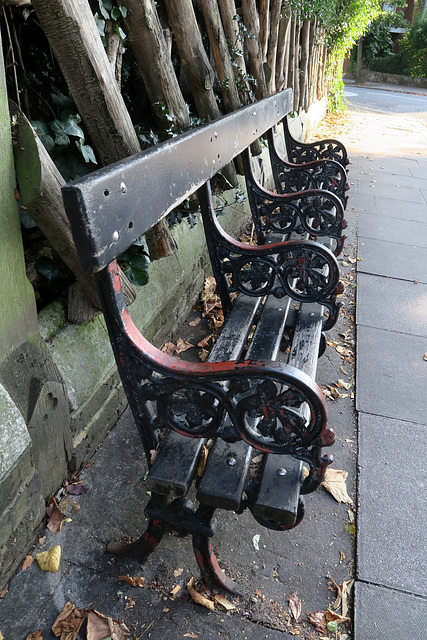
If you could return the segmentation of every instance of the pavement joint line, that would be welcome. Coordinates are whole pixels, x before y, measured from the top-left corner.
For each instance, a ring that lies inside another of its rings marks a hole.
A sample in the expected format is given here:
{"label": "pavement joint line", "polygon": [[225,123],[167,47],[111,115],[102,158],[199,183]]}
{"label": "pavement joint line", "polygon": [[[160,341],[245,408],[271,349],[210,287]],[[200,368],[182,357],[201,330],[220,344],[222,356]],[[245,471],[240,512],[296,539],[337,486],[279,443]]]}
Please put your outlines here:
{"label": "pavement joint line", "polygon": [[[362,410],[358,410],[358,414],[361,414],[373,416],[381,418],[390,418],[390,416],[379,413],[374,413],[371,411]],[[420,426],[427,426],[425,423],[421,422],[415,422],[412,420],[410,420],[402,418],[398,418],[399,422],[403,422],[409,424],[409,425]]]}
{"label": "pavement joint line", "polygon": [[[426,339],[424,335],[420,335],[416,333],[412,332],[411,333],[407,333],[403,331],[399,331],[391,329],[389,329],[368,324],[360,323],[356,322],[357,326],[361,327],[365,327],[375,329],[386,332],[390,334],[392,333],[404,336],[409,336],[413,337]],[[383,276],[379,276],[377,277],[381,277]]]}
{"label": "pavement joint line", "polygon": [[400,594],[412,596],[423,599],[427,601],[427,596],[420,595],[420,594],[386,585],[383,584],[357,578],[356,577],[356,582],[359,582],[360,584],[364,584],[376,587],[381,588]]}

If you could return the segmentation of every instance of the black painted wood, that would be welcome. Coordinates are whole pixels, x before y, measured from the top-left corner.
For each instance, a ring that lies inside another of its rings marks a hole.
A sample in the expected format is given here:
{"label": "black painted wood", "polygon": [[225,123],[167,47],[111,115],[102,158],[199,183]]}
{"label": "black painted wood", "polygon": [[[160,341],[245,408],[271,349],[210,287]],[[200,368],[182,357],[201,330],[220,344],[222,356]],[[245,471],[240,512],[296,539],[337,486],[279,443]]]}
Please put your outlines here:
{"label": "black painted wood", "polygon": [[199,127],[124,160],[92,173],[62,188],[62,193],[82,268],[89,273],[102,269],[168,213],[219,171],[291,110],[292,91],[287,89],[275,95],[231,113],[209,124]]}

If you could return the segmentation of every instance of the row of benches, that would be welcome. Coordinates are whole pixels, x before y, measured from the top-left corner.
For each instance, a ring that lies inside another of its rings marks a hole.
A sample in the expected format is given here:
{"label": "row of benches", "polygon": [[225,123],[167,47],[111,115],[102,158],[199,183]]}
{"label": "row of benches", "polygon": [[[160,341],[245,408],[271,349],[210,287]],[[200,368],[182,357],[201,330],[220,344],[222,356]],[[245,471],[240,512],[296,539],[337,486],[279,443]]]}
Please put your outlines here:
{"label": "row of benches", "polygon": [[[292,107],[292,93],[289,89],[90,175],[62,189],[82,267],[96,278],[117,364],[150,467],[146,483],[152,495],[145,511],[150,523],[140,539],[130,544],[109,543],[108,551],[145,561],[167,530],[181,536],[190,535],[203,579],[236,593],[239,587],[219,568],[210,543],[216,527],[214,512],[218,507],[240,513],[247,507],[259,523],[271,529],[286,530],[298,525],[304,514],[304,495],[317,489],[332,458],[321,449],[332,444],[335,436],[327,424],[327,406],[321,390],[315,381],[317,359],[325,347],[324,331],[335,325],[340,305],[336,298],[342,291],[337,260],[343,244],[344,210],[347,201],[346,150],[335,140],[303,145],[286,133],[287,115]],[[209,251],[226,321],[206,363],[190,363],[165,354],[147,341],[135,326],[124,301],[116,258],[135,240],[197,190]],[[253,247],[233,239],[221,229],[212,204],[210,178],[241,153],[258,244]],[[276,191],[265,190],[254,177],[249,145],[265,134],[268,139]],[[288,162],[279,157],[274,145],[273,127],[282,120],[285,128]],[[208,443],[209,455],[201,477],[196,474],[201,453]],[[287,357],[280,349],[284,333],[292,336]],[[238,290],[239,296],[232,306],[230,294]],[[150,453],[153,449],[159,451],[152,465]],[[261,451],[262,465],[252,463]],[[195,499],[188,496],[195,488]]]}

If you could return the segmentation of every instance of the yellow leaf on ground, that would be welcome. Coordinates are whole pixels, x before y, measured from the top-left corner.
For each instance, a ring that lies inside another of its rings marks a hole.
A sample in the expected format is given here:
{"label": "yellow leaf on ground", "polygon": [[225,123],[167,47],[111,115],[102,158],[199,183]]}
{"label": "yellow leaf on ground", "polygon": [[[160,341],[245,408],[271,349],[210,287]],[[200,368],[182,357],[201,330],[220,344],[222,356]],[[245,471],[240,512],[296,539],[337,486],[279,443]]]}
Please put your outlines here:
{"label": "yellow leaf on ground", "polygon": [[348,476],[348,472],[327,467],[324,480],[322,484],[326,490],[330,492],[335,499],[340,503],[352,504],[354,500],[348,495],[345,482]]}
{"label": "yellow leaf on ground", "polygon": [[286,598],[289,603],[289,608],[296,623],[301,613],[302,606],[301,599],[296,589],[291,595]]}
{"label": "yellow leaf on ground", "polygon": [[194,585],[194,579],[195,578],[191,577],[187,584],[187,588],[190,595],[194,603],[198,604],[212,611],[215,609],[214,602],[210,600],[195,590]]}
{"label": "yellow leaf on ground", "polygon": [[350,618],[341,615],[336,613],[329,609],[325,612],[325,616],[328,622],[333,621],[340,623],[346,622],[350,620]]}
{"label": "yellow leaf on ground", "polygon": [[45,571],[56,572],[58,571],[60,562],[61,554],[61,547],[58,545],[47,551],[36,554],[36,559],[41,570]]}
{"label": "yellow leaf on ground", "polygon": [[183,572],[183,568],[179,568],[175,570],[174,571],[173,573],[174,577],[179,577]]}
{"label": "yellow leaf on ground", "polygon": [[188,341],[184,341],[182,338],[178,338],[177,343],[176,353],[179,354],[193,347],[195,346]]}
{"label": "yellow leaf on ground", "polygon": [[61,640],[75,640],[85,619],[85,611],[77,609],[75,605],[68,601],[64,606],[51,628],[54,635],[61,638]]}

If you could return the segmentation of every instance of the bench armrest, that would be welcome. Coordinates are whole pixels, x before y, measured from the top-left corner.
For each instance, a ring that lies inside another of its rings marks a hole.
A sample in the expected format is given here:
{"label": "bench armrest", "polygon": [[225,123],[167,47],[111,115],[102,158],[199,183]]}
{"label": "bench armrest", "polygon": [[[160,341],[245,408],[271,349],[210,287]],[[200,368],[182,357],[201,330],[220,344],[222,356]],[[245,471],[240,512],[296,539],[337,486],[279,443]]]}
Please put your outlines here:
{"label": "bench armrest", "polygon": [[318,466],[312,454],[316,448],[333,444],[334,433],[327,425],[327,407],[322,391],[312,378],[295,367],[280,362],[255,360],[195,363],[186,362],[162,352],[145,339],[134,324],[125,304],[116,261],[96,276],[98,283],[108,329],[116,360],[132,409],[141,410],[140,403],[157,404],[156,415],[148,425],[149,417],[145,416],[144,432],[154,434],[146,445],[155,448],[156,430],[169,427],[186,436],[200,438],[222,436],[223,420],[227,415],[227,440],[242,439],[255,448],[266,453],[287,453]]}
{"label": "bench armrest", "polygon": [[311,143],[304,143],[297,140],[290,133],[287,117],[283,119],[284,136],[286,148],[289,161],[299,163],[303,163],[315,160],[324,159],[330,159],[339,162],[345,168],[349,163],[347,151],[344,145],[339,141],[335,139],[326,139]]}

